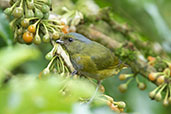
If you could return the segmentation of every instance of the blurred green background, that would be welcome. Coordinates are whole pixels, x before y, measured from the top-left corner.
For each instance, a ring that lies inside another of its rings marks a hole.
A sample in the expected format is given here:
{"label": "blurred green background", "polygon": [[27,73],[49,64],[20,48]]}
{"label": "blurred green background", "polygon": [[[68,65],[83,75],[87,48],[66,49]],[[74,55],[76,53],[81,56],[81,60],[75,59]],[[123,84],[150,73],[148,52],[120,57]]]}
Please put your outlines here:
{"label": "blurred green background", "polygon": [[[167,52],[171,53],[171,0],[93,0],[100,8],[107,7],[111,7],[117,21],[126,22],[134,29],[145,36],[146,40],[151,42],[156,41],[160,43]],[[12,39],[13,37],[4,14],[0,10],[0,61],[1,65],[0,70],[0,81],[7,74],[11,74],[3,70],[6,69],[10,71],[15,75],[19,75],[19,77],[37,77],[40,72],[45,68],[48,62],[44,57],[47,52],[51,50],[51,45],[43,44],[39,46],[31,45],[21,45],[11,46],[12,42],[8,39]],[[133,114],[171,114],[171,106],[167,107],[163,107],[162,104],[152,100],[148,97],[148,93],[156,86],[142,78],[147,85],[147,89],[145,91],[141,91],[136,87],[136,83],[131,83],[129,86],[129,91],[123,94],[119,92],[117,88],[120,83],[123,83],[116,76],[104,80],[103,84],[106,90],[106,94],[110,95],[117,101],[121,100],[126,102],[127,104],[126,112]],[[60,101],[61,108],[56,109],[58,112],[52,111],[56,108],[43,108],[37,112],[45,111],[41,114],[65,114],[69,113],[78,114],[108,114],[113,113],[106,107],[96,107],[90,110],[88,106],[80,106],[76,105],[72,106],[73,101],[71,100],[69,104],[64,102]],[[56,87],[54,80],[50,86],[48,81],[42,82],[35,82],[38,84],[34,87],[26,88],[27,91],[22,90],[22,84],[20,79],[16,79],[13,83],[18,83],[18,89],[21,89],[20,93],[28,94],[29,90],[30,91],[34,92],[30,95],[34,97],[36,95],[40,96],[38,93],[42,93],[42,94],[46,99],[52,97],[49,101],[55,101],[54,99],[58,100],[61,98],[56,99],[54,95],[55,93],[53,83]],[[0,108],[8,110],[11,109],[17,113],[18,109],[15,110],[16,106],[9,105],[11,98],[15,102],[25,101],[29,102],[26,96],[23,97],[26,99],[21,99],[21,95],[15,95],[17,94],[14,87],[3,87],[0,91],[0,101],[5,100],[4,102],[7,102],[7,104],[0,102]],[[30,109],[27,113],[29,113],[37,109],[32,105],[33,102],[42,102],[40,98],[38,101],[33,100],[30,105],[29,103],[27,108],[22,105],[17,105],[22,109],[20,113],[25,110]],[[56,0],[52,1],[58,3],[63,2],[65,7],[72,2],[75,3],[82,0],[62,0],[64,1]],[[85,82],[74,94],[78,94],[86,84]],[[31,78],[27,81],[35,80]],[[41,85],[46,85],[47,83],[47,87],[45,86],[42,87]],[[47,90],[46,89],[50,90],[47,92],[43,92]],[[48,107],[52,107],[53,103]],[[5,111],[10,114],[10,111]],[[60,80],[54,79],[58,82]],[[26,82],[27,86],[30,84]],[[39,90],[37,94],[36,92],[37,90]],[[68,106],[70,108],[65,108]],[[3,6],[1,9],[3,10]]]}

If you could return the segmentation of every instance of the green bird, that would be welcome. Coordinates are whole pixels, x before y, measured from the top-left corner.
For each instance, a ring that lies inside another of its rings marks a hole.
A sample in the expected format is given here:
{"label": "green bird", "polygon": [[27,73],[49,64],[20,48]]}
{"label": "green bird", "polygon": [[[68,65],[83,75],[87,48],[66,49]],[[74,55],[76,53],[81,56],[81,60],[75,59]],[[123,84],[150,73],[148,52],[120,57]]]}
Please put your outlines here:
{"label": "green bird", "polygon": [[93,101],[100,85],[101,85],[101,80],[114,75],[118,73],[122,67],[124,65],[122,64],[121,64],[119,60],[109,49],[98,43],[90,40],[84,36],[80,34],[76,33],[67,33],[69,34],[65,34],[58,40],[56,42],[61,44],[63,48],[67,51],[70,57],[71,62],[76,71],[73,73],[77,73],[86,77],[90,77],[95,79],[98,81],[98,85],[96,89],[95,93],[91,98],[88,103],[89,104]]}
{"label": "green bird", "polygon": [[98,43],[94,41],[89,40],[89,39],[82,35],[77,33],[67,33],[69,34],[65,34],[58,40],[56,42],[61,44],[68,53],[70,57],[71,62],[77,73],[86,77],[90,77],[95,79],[99,81],[118,73],[121,68],[121,64],[119,60],[109,49]]}

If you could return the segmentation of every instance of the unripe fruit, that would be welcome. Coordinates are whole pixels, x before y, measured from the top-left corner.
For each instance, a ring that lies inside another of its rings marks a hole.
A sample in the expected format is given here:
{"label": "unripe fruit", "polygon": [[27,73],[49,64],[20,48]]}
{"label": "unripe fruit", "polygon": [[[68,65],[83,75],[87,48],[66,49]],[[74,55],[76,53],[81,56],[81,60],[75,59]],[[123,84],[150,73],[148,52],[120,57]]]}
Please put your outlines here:
{"label": "unripe fruit", "polygon": [[35,35],[33,42],[34,44],[39,45],[41,43],[41,39],[39,35],[37,35],[39,34]]}
{"label": "unripe fruit", "polygon": [[29,20],[27,19],[25,19],[21,21],[22,28],[23,27],[25,28],[28,27],[29,23]]}
{"label": "unripe fruit", "polygon": [[137,83],[139,84],[137,85],[140,90],[142,90],[146,89],[146,85],[144,83],[140,82],[141,83]]}
{"label": "unripe fruit", "polygon": [[6,15],[10,15],[12,12],[12,8],[6,8],[4,11],[4,12]]}
{"label": "unripe fruit", "polygon": [[155,96],[155,100],[158,101],[159,101],[163,98],[162,97],[161,93],[157,93]]}
{"label": "unripe fruit", "polygon": [[27,43],[31,43],[33,39],[33,34],[29,32],[25,32],[23,35],[23,40]]}
{"label": "unripe fruit", "polygon": [[47,3],[49,6],[52,5],[52,0],[47,0]]}
{"label": "unripe fruit", "polygon": [[42,75],[48,75],[50,72],[51,71],[47,68],[46,68],[42,71]]}
{"label": "unripe fruit", "polygon": [[23,8],[19,7],[16,7],[13,12],[13,16],[17,18],[21,18],[19,17],[23,16]]}
{"label": "unripe fruit", "polygon": [[117,103],[119,108],[125,108],[126,106],[125,102],[124,102],[121,101]]}
{"label": "unripe fruit", "polygon": [[120,74],[119,77],[120,80],[122,81],[126,79],[126,75],[124,74]]}
{"label": "unripe fruit", "polygon": [[54,32],[52,35],[52,39],[55,40],[59,39],[59,37],[60,37],[58,32]]}
{"label": "unripe fruit", "polygon": [[42,14],[44,13],[40,12],[42,11],[36,8],[35,11],[35,16],[39,18],[39,19],[43,18],[44,15]]}
{"label": "unripe fruit", "polygon": [[156,94],[156,93],[157,92],[153,91],[149,93],[149,96],[151,99],[155,99],[154,98]]}
{"label": "unripe fruit", "polygon": [[43,6],[42,4],[42,9],[41,9],[43,13],[48,13],[50,10],[49,6],[45,4]]}
{"label": "unripe fruit", "polygon": [[163,106],[168,106],[169,104],[168,100],[166,99],[164,100],[163,101]]}
{"label": "unripe fruit", "polygon": [[127,89],[127,84],[121,84],[119,87],[120,92],[124,93]]}
{"label": "unripe fruit", "polygon": [[159,76],[157,79],[157,84],[159,84],[159,85],[163,83],[164,83],[165,79],[165,77],[163,76]]}
{"label": "unripe fruit", "polygon": [[106,92],[105,91],[105,89],[103,85],[101,85],[100,88],[99,88],[102,93]]}
{"label": "unripe fruit", "polygon": [[54,56],[52,52],[50,50],[50,52],[46,54],[45,58],[48,60],[51,60],[53,57]]}
{"label": "unripe fruit", "polygon": [[49,34],[45,34],[43,37],[43,42],[47,42],[46,43],[50,42],[50,39]]}
{"label": "unripe fruit", "polygon": [[33,10],[29,9],[28,9],[26,13],[26,18],[34,17],[34,13]]}
{"label": "unripe fruit", "polygon": [[44,14],[43,18],[46,19],[50,18],[49,17],[49,13],[44,13]]}
{"label": "unripe fruit", "polygon": [[29,9],[33,9],[34,7],[34,3],[32,2],[28,2],[28,4],[27,5]]}
{"label": "unripe fruit", "polygon": [[21,26],[17,31],[17,34],[20,35],[23,33],[23,30]]}

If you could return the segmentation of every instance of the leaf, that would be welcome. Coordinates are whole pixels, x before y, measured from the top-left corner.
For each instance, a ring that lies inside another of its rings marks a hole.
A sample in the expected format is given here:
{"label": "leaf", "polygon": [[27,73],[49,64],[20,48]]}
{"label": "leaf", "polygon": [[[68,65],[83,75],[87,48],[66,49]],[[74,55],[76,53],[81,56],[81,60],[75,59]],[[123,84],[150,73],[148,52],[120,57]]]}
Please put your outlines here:
{"label": "leaf", "polygon": [[12,70],[23,63],[29,60],[32,60],[38,58],[38,57],[40,54],[40,53],[37,49],[30,46],[29,47],[25,45],[17,45],[13,47],[9,47],[3,48],[0,50],[0,64],[1,62],[0,67],[0,83],[4,77],[4,75],[8,72]]}
{"label": "leaf", "polygon": [[5,16],[5,15],[2,11],[1,9],[0,12],[0,38],[3,38],[5,42],[9,45],[13,44],[12,43],[13,37],[12,30],[10,28],[9,23]]}

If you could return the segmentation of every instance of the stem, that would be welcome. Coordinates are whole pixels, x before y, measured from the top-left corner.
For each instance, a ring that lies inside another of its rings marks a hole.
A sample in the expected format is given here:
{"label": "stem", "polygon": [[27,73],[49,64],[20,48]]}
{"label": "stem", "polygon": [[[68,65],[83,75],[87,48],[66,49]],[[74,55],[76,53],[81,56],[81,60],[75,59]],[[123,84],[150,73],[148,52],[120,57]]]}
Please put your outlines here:
{"label": "stem", "polygon": [[127,85],[135,78],[130,78],[126,83]]}

